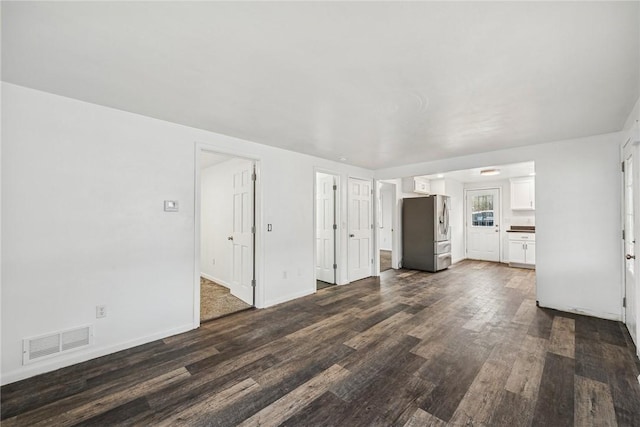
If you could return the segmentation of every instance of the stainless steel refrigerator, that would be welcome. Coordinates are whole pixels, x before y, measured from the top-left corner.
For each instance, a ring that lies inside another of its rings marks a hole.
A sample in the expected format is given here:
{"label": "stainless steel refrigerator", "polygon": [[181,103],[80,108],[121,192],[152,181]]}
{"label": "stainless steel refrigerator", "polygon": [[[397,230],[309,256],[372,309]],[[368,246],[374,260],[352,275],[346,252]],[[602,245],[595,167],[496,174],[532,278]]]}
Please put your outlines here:
{"label": "stainless steel refrigerator", "polygon": [[402,268],[422,270],[433,272],[445,269],[451,265],[451,251],[449,218],[450,206],[450,197],[442,195],[431,195],[426,197],[404,198],[402,206]]}

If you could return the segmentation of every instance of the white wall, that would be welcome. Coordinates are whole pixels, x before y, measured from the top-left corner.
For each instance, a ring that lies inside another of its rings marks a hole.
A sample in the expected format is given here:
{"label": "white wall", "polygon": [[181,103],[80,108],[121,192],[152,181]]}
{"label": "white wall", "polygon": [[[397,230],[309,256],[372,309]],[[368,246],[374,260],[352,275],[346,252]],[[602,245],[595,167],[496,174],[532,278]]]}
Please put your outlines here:
{"label": "white wall", "polygon": [[536,161],[536,267],[538,298],[541,306],[617,320],[621,318],[621,291],[620,202],[619,133],[549,143],[385,169],[376,171],[376,179],[387,179],[400,176],[426,175],[485,166],[489,164],[504,164],[528,161]]}
{"label": "white wall", "polygon": [[[314,259],[313,188],[315,168],[331,169],[341,176],[343,215],[346,219],[346,176],[372,178],[371,171],[154,119],[4,83],[2,87],[2,382],[6,383],[187,330],[197,325],[195,306],[196,295],[194,195],[195,143],[203,144],[215,151],[259,160],[260,209],[258,213],[258,251],[264,255],[258,258],[257,306],[264,307],[314,292]],[[95,344],[90,348],[26,367],[21,365],[21,339],[84,324],[95,325]],[[179,200],[180,213],[163,213],[163,199]],[[108,317],[95,320],[95,305],[106,304]],[[346,254],[346,222],[340,225],[342,254]],[[265,233],[266,223],[273,223],[273,232]],[[339,263],[346,278],[346,263],[343,258]]]}
{"label": "white wall", "polygon": [[246,168],[250,161],[243,159],[234,158],[206,168],[201,171],[201,235],[200,269],[203,276],[229,288],[234,295],[242,294],[240,289],[234,289],[232,281],[232,246],[228,239],[233,230],[233,173],[242,167]]}

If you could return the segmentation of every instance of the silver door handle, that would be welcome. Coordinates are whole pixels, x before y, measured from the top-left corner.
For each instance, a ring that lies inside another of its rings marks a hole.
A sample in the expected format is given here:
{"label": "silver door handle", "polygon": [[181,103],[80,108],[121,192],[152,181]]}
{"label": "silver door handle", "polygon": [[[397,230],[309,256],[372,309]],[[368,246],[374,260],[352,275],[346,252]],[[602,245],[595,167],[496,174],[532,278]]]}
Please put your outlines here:
{"label": "silver door handle", "polygon": [[348,236],[352,238],[356,236],[354,234],[350,234],[350,235]]}
{"label": "silver door handle", "polygon": [[627,254],[626,254],[625,258],[628,260],[634,259],[636,258],[635,255]]}
{"label": "silver door handle", "polygon": [[234,241],[233,236],[229,236],[228,239],[229,241],[233,241],[233,239]]}

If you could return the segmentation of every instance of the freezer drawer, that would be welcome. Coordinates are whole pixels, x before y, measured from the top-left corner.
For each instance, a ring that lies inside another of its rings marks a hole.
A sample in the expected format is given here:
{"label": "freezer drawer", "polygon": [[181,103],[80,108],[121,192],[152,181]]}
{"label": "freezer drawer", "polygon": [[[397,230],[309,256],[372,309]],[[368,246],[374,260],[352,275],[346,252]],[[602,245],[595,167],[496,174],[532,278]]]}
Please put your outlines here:
{"label": "freezer drawer", "polygon": [[438,271],[448,268],[451,264],[451,254],[449,253],[442,253],[444,254],[437,255],[436,258],[436,266],[435,270]]}
{"label": "freezer drawer", "polygon": [[434,242],[434,252],[435,254],[439,254],[450,253],[451,251],[451,245],[450,241],[446,240],[447,241],[442,241]]}

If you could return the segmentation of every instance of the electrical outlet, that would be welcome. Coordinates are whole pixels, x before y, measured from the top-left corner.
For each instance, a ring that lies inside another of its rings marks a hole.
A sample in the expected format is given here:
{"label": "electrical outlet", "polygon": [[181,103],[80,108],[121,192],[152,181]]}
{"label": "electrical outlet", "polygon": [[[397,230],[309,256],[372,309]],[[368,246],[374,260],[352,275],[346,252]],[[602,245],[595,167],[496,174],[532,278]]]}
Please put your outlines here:
{"label": "electrical outlet", "polygon": [[212,265],[215,265],[216,263],[216,261],[214,257],[212,260]]}
{"label": "electrical outlet", "polygon": [[99,305],[97,306],[96,307],[96,318],[102,318],[106,317],[107,314],[105,305]]}

